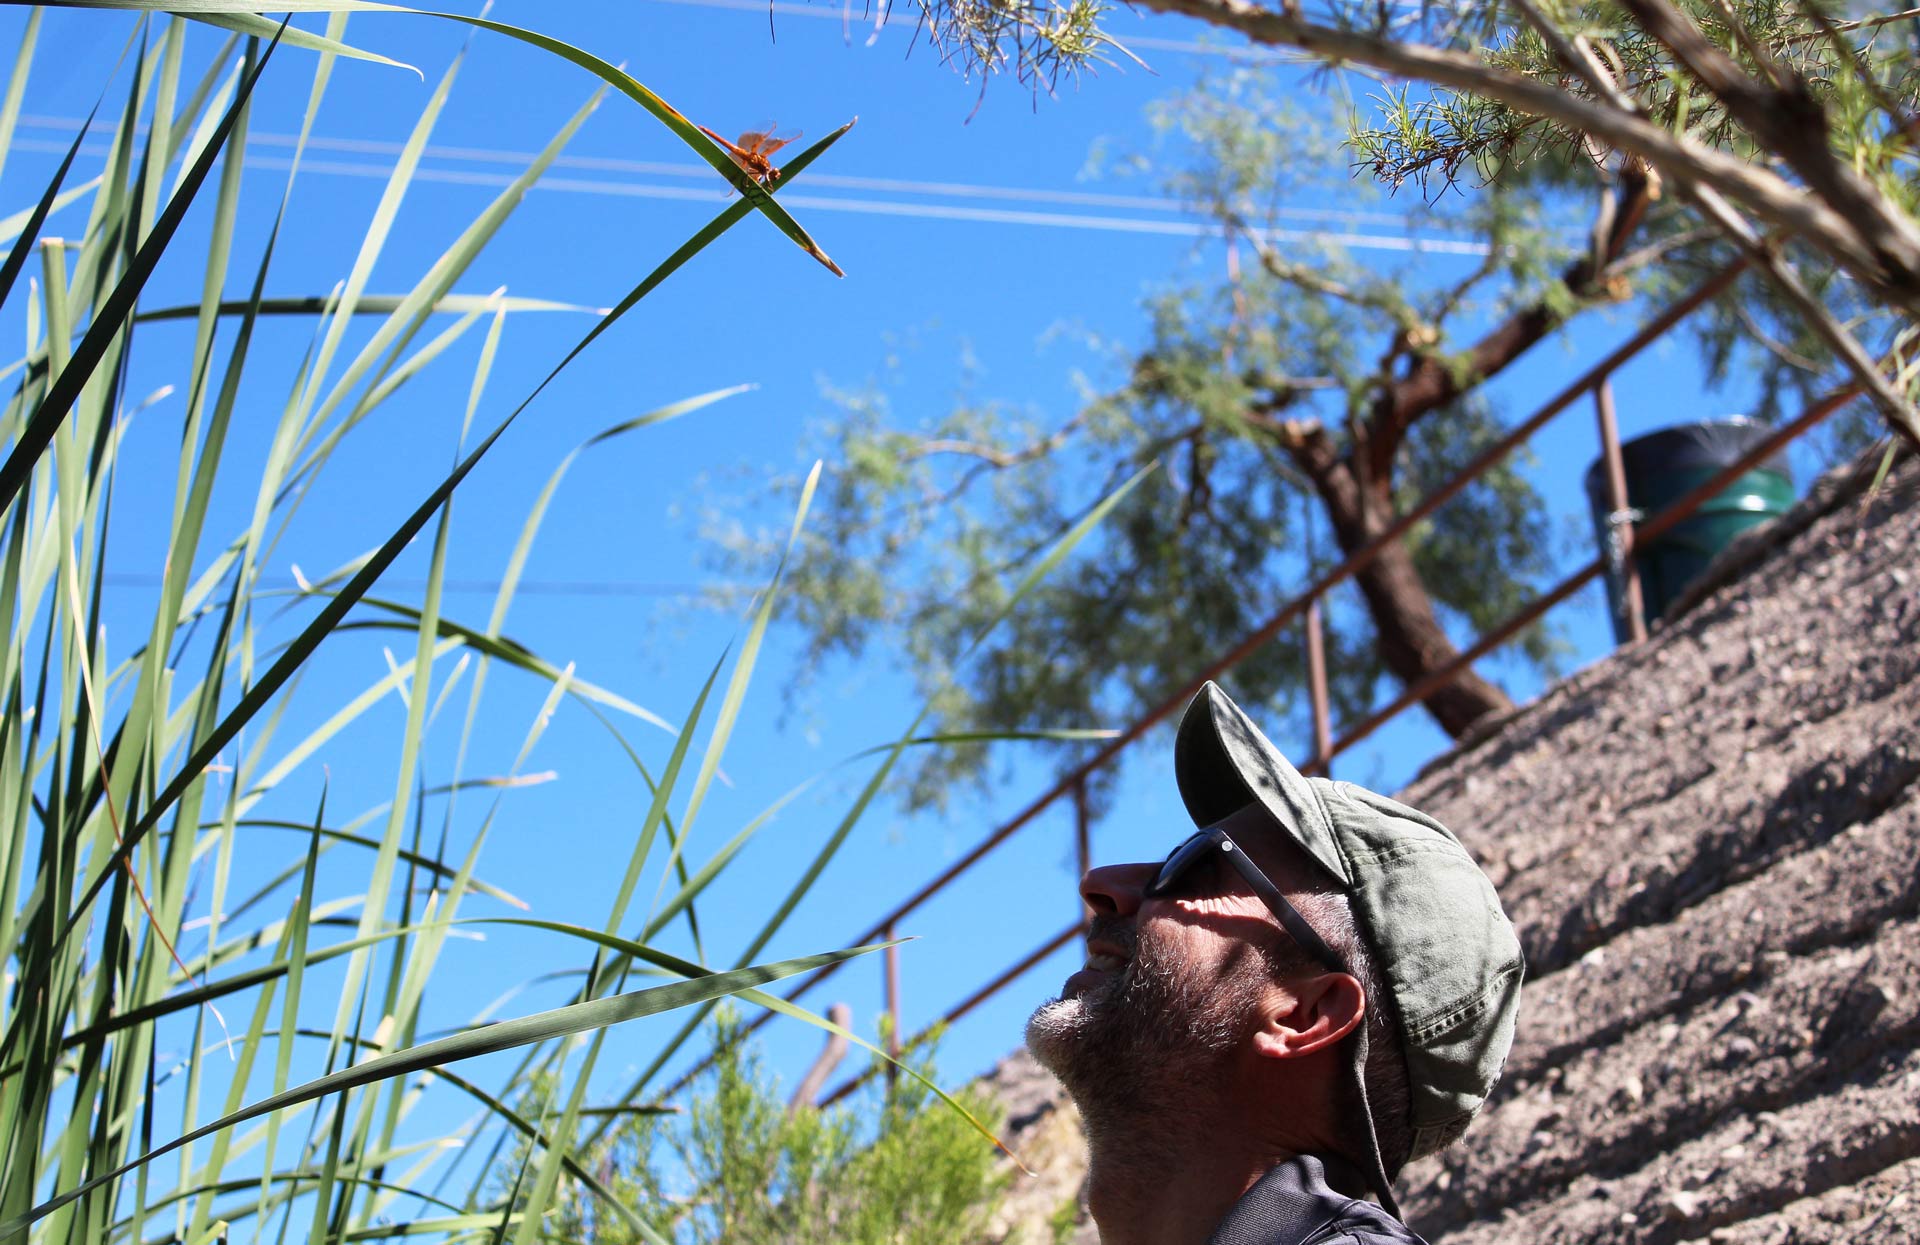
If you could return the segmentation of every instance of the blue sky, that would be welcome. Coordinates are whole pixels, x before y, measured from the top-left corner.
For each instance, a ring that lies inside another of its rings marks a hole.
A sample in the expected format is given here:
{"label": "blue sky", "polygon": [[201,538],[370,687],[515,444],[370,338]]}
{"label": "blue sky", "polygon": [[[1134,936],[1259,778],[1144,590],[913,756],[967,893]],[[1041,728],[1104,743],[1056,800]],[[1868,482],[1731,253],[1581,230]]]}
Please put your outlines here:
{"label": "blue sky", "polygon": [[[761,5],[720,0],[541,5],[508,1],[491,15],[565,38],[618,63],[697,121],[729,133],[769,118],[817,137],[857,115],[860,124],[783,199],[849,275],[837,281],[757,217],[744,222],[650,297],[543,394],[458,496],[449,577],[460,585],[496,580],[535,493],[564,454],[599,429],[684,396],[749,382],[753,391],[582,455],[550,512],[507,631],[556,663],[676,721],[744,621],[691,593],[713,577],[698,517],[718,504],[751,525],[785,523],[796,495],[762,484],[770,470],[805,473],[809,426],[831,413],[822,385],[859,386],[899,353],[895,408],[905,420],[938,414],[956,391],[963,352],[985,368],[981,388],[1062,418],[1073,409],[1072,369],[1099,363],[1048,336],[1068,324],[1122,344],[1143,339],[1142,296],[1218,259],[1149,185],[1085,175],[1096,146],[1146,148],[1145,107],[1226,61],[1190,23],[1112,15],[1156,72],[1108,71],[1033,104],[1014,82],[966,83],[896,22],[877,36],[833,7],[780,4],[774,43]],[[603,307],[723,206],[724,187],[674,137],[625,99],[609,98],[460,286]],[[419,65],[427,77],[343,61],[321,117],[268,294],[322,294],[345,274],[398,145],[466,33],[428,18],[357,16],[349,40]],[[594,89],[587,75],[530,48],[479,35],[369,290],[398,293]],[[590,717],[563,707],[528,765],[557,780],[508,795],[479,869],[551,919],[599,925],[644,802],[640,784]],[[916,711],[909,681],[885,656],[825,672],[801,713],[784,713],[781,688],[797,675],[794,636],[774,633],[692,855],[700,857],[797,781],[901,732]],[[1072,826],[1063,805],[901,930],[919,937],[903,951],[906,1023],[913,1030],[1072,918]],[[478,331],[357,434],[295,524],[275,572],[328,570],[381,540],[452,462]],[[909,818],[884,801],[871,811],[768,956],[837,948],[1047,785],[1047,756],[1009,753],[1005,782],[938,817]],[[50,13],[1,189],[6,211],[30,203],[97,94],[131,24],[124,15]],[[714,956],[728,961],[830,831],[868,771],[852,766],[820,784],[764,832],[701,909]],[[229,291],[243,291],[280,190],[313,61],[282,49],[262,85],[242,202],[248,220]],[[1094,851],[1105,860],[1160,854],[1184,822],[1159,735],[1135,751]],[[454,947],[433,1014],[451,1025],[517,982],[581,958],[545,937],[498,936]],[[1672,340],[1620,375],[1616,388],[1624,435],[1734,408],[1702,388],[1684,340]],[[389,797],[403,707],[393,698],[325,754],[333,807],[359,811]],[[981,1071],[1016,1045],[1023,1017],[1069,970],[1060,954],[951,1032],[942,1061],[951,1078]],[[1568,340],[1539,347],[1498,384],[1504,410],[1523,412],[1632,330],[1640,308],[1590,315]],[[513,316],[477,425],[503,416],[589,324],[584,315]],[[265,327],[232,455],[255,465],[311,323],[282,320]],[[1535,478],[1565,530],[1585,530],[1579,479],[1596,446],[1584,406],[1536,440]],[[356,633],[328,644],[289,721],[314,721],[386,670],[380,638]],[[1341,763],[1342,774],[1393,789],[1441,746],[1439,733],[1411,714]],[[495,671],[474,773],[505,768],[545,690]],[[129,454],[167,469],[125,482],[128,509],[164,503],[181,415],[177,396],[137,420]],[[122,635],[141,632],[161,535],[127,523],[112,556]],[[176,382],[192,329],[144,329],[134,392]],[[854,964],[811,1003],[845,999],[868,1030],[880,1008],[880,960]],[[161,269],[145,305],[192,301],[198,288],[196,215],[179,247],[190,262]],[[1594,592],[1560,615],[1582,665],[1610,644]],[[1344,197],[1302,205],[1306,226],[1394,236]],[[609,1092],[672,1026],[631,1026],[602,1068]],[[770,1061],[793,1079],[818,1045],[811,1029],[775,1027]],[[216,500],[215,533],[228,530],[251,497],[245,468]],[[444,780],[459,722],[451,710],[436,728],[427,781]],[[243,868],[263,877],[299,850],[292,838],[243,852]],[[418,549],[395,568],[388,595],[414,600],[425,561]],[[446,612],[482,624],[491,594],[461,590]],[[319,787],[316,770],[280,812],[305,816]],[[509,1012],[558,1002],[563,986],[521,994]],[[668,737],[643,728],[631,733],[659,763]],[[188,57],[209,57],[219,38],[196,30]],[[23,15],[7,9],[0,24],[12,47]]]}

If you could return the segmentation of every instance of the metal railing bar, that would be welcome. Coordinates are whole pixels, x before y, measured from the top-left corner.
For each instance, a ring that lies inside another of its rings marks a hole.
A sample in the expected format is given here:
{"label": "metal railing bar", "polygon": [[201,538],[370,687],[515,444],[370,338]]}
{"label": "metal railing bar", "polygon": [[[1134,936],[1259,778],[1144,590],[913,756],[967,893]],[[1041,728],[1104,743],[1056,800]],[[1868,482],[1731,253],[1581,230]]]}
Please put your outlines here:
{"label": "metal railing bar", "polygon": [[1630,639],[1636,644],[1647,638],[1641,583],[1633,550],[1636,538],[1633,512],[1630,507],[1624,464],[1610,382],[1604,380],[1594,391],[1597,424],[1602,446],[1602,458],[1608,501],[1608,515],[1605,527],[1606,554],[1616,574],[1619,609],[1624,613]]}

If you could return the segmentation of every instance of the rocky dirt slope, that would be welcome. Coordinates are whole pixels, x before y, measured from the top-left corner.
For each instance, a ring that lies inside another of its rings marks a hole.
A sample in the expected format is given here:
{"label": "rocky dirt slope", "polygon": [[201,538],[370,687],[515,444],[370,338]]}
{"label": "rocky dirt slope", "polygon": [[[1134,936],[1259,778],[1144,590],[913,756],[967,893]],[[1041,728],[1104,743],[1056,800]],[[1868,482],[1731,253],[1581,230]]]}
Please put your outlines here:
{"label": "rocky dirt slope", "polygon": [[[1756,1245],[1920,1242],[1920,757],[1920,469],[1910,462],[1869,498],[1852,489],[1735,560],[1741,571],[1643,644],[1567,680],[1475,744],[1444,757],[1401,796],[1452,826],[1482,860],[1520,930],[1531,964],[1521,1027],[1500,1092],[1464,1143],[1404,1174],[1401,1200],[1417,1230],[1448,1245],[1712,1241]],[[1026,1096],[1012,1114],[1052,1157],[1049,1181],[1022,1193],[1038,1210],[1079,1179],[1070,1110],[1046,1095],[1044,1075],[1016,1058],[997,1075]]]}

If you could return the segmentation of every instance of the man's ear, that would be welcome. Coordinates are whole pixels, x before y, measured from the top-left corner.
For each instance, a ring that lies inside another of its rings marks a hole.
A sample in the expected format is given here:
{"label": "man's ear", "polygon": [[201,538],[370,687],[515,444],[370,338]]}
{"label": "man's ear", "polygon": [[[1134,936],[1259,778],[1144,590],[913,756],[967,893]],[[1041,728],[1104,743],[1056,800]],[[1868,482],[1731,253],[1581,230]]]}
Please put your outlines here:
{"label": "man's ear", "polygon": [[1271,1058],[1297,1058],[1329,1048],[1347,1036],[1364,1018],[1366,1003],[1364,992],[1355,977],[1344,973],[1328,973],[1275,985],[1267,996],[1266,1011],[1254,1038],[1256,1054]]}

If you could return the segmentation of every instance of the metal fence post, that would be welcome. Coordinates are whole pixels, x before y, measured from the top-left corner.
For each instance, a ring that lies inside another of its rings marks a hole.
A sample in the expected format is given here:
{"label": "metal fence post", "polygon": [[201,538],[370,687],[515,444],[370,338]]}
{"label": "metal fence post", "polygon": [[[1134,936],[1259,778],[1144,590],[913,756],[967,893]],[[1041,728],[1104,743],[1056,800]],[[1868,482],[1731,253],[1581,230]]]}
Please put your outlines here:
{"label": "metal fence post", "polygon": [[1075,782],[1072,789],[1072,798],[1075,817],[1076,847],[1078,871],[1075,892],[1080,899],[1081,921],[1083,926],[1091,920],[1092,910],[1078,890],[1078,882],[1090,870],[1090,829],[1085,776],[1081,776]]}
{"label": "metal fence post", "polygon": [[1314,749],[1313,762],[1323,777],[1331,778],[1332,741],[1329,697],[1320,599],[1316,596],[1308,603],[1304,619],[1309,690],[1312,708]]}
{"label": "metal fence post", "polygon": [[[885,1008],[890,1022],[887,1040],[888,1053],[897,1059],[902,1049],[901,1026],[899,960],[894,928],[890,923],[885,932],[885,938],[891,945],[887,946],[884,953]],[[898,1069],[891,1062],[885,1070],[890,1091],[897,1081]]]}
{"label": "metal fence post", "polygon": [[1634,558],[1634,525],[1640,516],[1630,507],[1609,377],[1603,377],[1594,388],[1594,395],[1607,485],[1608,507],[1606,554],[1619,591],[1620,608],[1625,611],[1631,640],[1637,644],[1647,637],[1640,580]]}

